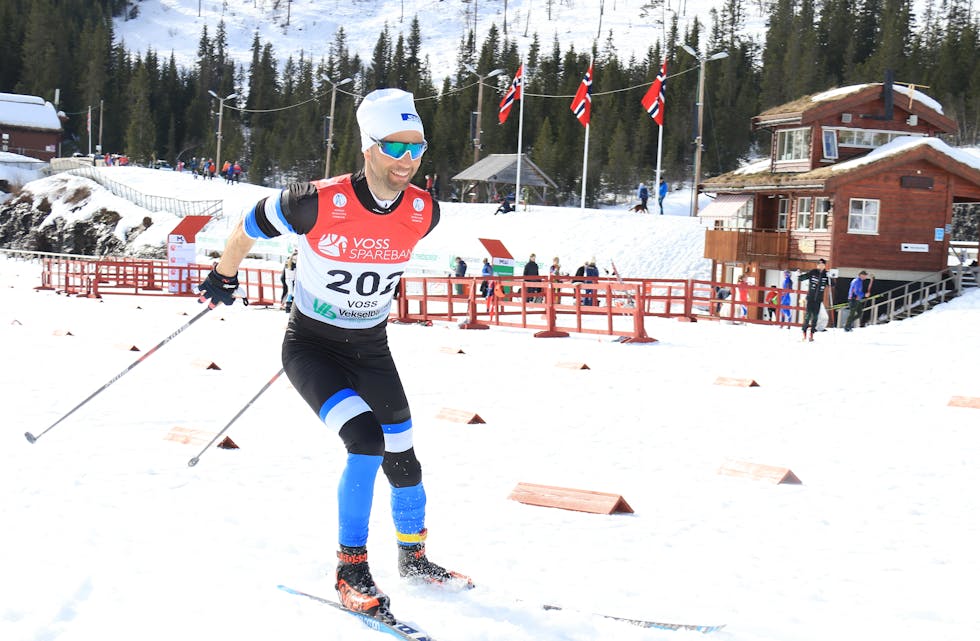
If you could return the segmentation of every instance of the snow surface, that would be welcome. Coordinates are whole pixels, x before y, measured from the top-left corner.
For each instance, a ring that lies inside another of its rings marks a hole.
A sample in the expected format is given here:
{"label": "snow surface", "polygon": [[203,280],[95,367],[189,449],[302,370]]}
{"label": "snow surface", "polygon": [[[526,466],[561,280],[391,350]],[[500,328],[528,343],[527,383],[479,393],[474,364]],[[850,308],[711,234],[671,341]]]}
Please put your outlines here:
{"label": "snow surface", "polygon": [[[655,344],[627,345],[592,335],[539,340],[520,330],[465,331],[451,325],[389,327],[390,340],[412,407],[417,449],[424,468],[431,558],[474,577],[476,590],[453,594],[400,581],[385,483],[379,475],[369,548],[375,578],[392,598],[393,610],[443,641],[700,640],[698,633],[645,630],[590,614],[728,625],[708,638],[724,641],[817,641],[855,639],[974,641],[980,628],[974,584],[980,569],[980,514],[973,489],[980,485],[980,410],[947,406],[952,395],[979,397],[980,294],[977,290],[914,319],[854,331],[818,333],[816,343],[800,343],[798,332],[767,327],[647,320]],[[276,590],[280,582],[331,597],[336,537],[336,485],[346,455],[283,377],[276,382],[227,430],[238,450],[209,449],[194,468],[187,465],[279,369],[279,343],[286,319],[282,311],[233,306],[212,311],[118,380],[113,378],[203,309],[191,298],[113,296],[91,301],[38,290],[38,264],[0,258],[0,382],[6,419],[0,432],[0,639],[7,641],[212,641],[216,639],[375,640],[382,638],[349,616]],[[451,255],[493,224],[518,257],[535,250],[544,266],[556,252],[570,269],[581,255],[612,256],[644,276],[700,236],[665,233],[688,222],[683,192],[670,193],[666,218],[601,211],[533,211],[486,219],[474,205],[451,207],[430,251]],[[506,498],[519,481],[621,494],[636,513],[604,516],[522,505]],[[791,468],[803,485],[781,485],[717,473],[727,459]],[[465,426],[435,418],[443,407],[477,412],[487,423]],[[625,245],[618,230],[630,220],[650,221],[647,236]],[[116,380],[31,446],[22,434],[40,434],[101,387]],[[178,427],[201,431],[202,441],[184,444],[166,439]],[[713,384],[718,376],[755,379],[760,387],[738,388]],[[543,611],[541,603],[563,604],[564,612]],[[556,367],[567,362],[586,363],[588,370]]]}

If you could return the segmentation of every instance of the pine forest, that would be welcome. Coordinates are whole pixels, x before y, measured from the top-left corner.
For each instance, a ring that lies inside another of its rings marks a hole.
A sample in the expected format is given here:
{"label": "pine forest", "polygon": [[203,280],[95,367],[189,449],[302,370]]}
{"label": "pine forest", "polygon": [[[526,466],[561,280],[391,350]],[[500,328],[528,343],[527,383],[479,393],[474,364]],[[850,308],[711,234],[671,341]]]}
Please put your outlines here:
{"label": "pine forest", "polygon": [[[58,109],[68,115],[62,154],[87,150],[87,116],[90,105],[102,110],[101,147],[143,164],[159,159],[187,162],[214,149],[219,105],[212,95],[246,97],[223,105],[223,157],[240,160],[251,183],[271,185],[323,177],[327,126],[333,129],[332,175],[355,171],[362,163],[354,114],[359,96],[379,87],[400,87],[415,94],[430,144],[419,173],[451,177],[473,163],[478,76],[483,76],[481,154],[516,153],[518,120],[515,110],[503,125],[497,123],[498,104],[526,54],[523,151],[559,185],[552,204],[576,203],[581,187],[584,130],[569,106],[592,60],[593,72],[587,200],[590,205],[628,193],[641,181],[652,181],[658,153],[658,127],[640,104],[666,58],[666,119],[661,157],[665,174],[672,183],[692,180],[697,116],[698,62],[682,45],[711,55],[723,51],[728,56],[713,61],[705,82],[702,176],[718,175],[769,151],[768,133],[751,129],[751,118],[765,109],[837,86],[881,82],[889,69],[897,80],[915,84],[938,101],[960,128],[947,142],[957,146],[977,144],[980,127],[980,24],[968,0],[929,0],[917,24],[907,0],[764,0],[768,28],[760,41],[745,34],[742,1],[725,0],[704,25],[695,21],[682,33],[675,21],[642,59],[621,59],[611,31],[589,51],[531,37],[525,53],[493,24],[477,33],[461,30],[452,75],[434,74],[421,47],[423,26],[416,17],[404,33],[388,28],[379,33],[369,60],[354,54],[342,28],[334,35],[326,56],[314,59],[304,52],[285,56],[255,34],[249,65],[237,65],[229,56],[224,24],[200,33],[194,67],[185,69],[154,51],[134,56],[114,36],[112,18],[139,8],[126,0],[0,0],[0,91],[36,95],[53,102],[59,88]],[[332,97],[334,122],[328,123]]]}

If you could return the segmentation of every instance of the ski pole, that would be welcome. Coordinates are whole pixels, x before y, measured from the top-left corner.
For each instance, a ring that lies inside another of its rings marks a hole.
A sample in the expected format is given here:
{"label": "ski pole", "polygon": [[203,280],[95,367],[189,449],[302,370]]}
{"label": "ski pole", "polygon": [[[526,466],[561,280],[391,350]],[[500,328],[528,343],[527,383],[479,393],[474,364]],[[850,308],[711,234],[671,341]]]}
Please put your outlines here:
{"label": "ski pole", "polygon": [[121,372],[115,376],[67,413],[35,437],[31,432],[26,432],[25,436],[29,443],[34,443],[45,434],[68,417],[127,373],[134,368],[167,343],[185,330],[211,310],[209,307],[205,307],[202,311],[131,364]]}
{"label": "ski pole", "polygon": [[188,461],[188,466],[193,467],[198,463],[200,458],[232,425],[284,372],[284,368],[280,368],[278,372],[259,390],[257,394],[242,407],[238,412],[212,439],[197,455]]}

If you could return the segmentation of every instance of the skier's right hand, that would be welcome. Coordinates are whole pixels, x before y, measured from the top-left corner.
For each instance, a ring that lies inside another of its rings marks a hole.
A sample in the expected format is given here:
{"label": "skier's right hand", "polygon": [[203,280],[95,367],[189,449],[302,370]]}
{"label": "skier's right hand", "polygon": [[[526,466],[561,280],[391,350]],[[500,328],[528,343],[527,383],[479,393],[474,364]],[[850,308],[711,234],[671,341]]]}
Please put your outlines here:
{"label": "skier's right hand", "polygon": [[199,295],[199,303],[208,302],[209,308],[213,309],[219,304],[230,305],[234,303],[236,293],[239,288],[239,282],[236,274],[230,277],[220,274],[214,267],[203,282],[195,288]]}

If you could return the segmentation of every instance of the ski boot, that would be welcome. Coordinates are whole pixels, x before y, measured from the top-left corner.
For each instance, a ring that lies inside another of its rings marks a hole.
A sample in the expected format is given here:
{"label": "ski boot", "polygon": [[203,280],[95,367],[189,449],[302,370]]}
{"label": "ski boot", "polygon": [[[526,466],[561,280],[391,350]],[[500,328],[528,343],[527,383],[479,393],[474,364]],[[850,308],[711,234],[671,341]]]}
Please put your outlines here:
{"label": "ski boot", "polygon": [[341,605],[350,610],[364,613],[383,622],[393,625],[397,622],[389,610],[390,598],[379,590],[374,582],[368,565],[366,547],[350,547],[342,545],[338,555],[339,560],[336,572],[336,588]]}
{"label": "ski boot", "polygon": [[417,541],[409,544],[399,543],[398,552],[398,569],[401,577],[417,581],[457,587],[468,589],[475,587],[470,577],[444,568],[428,560],[425,550],[425,538],[428,531],[424,530],[416,537]]}

